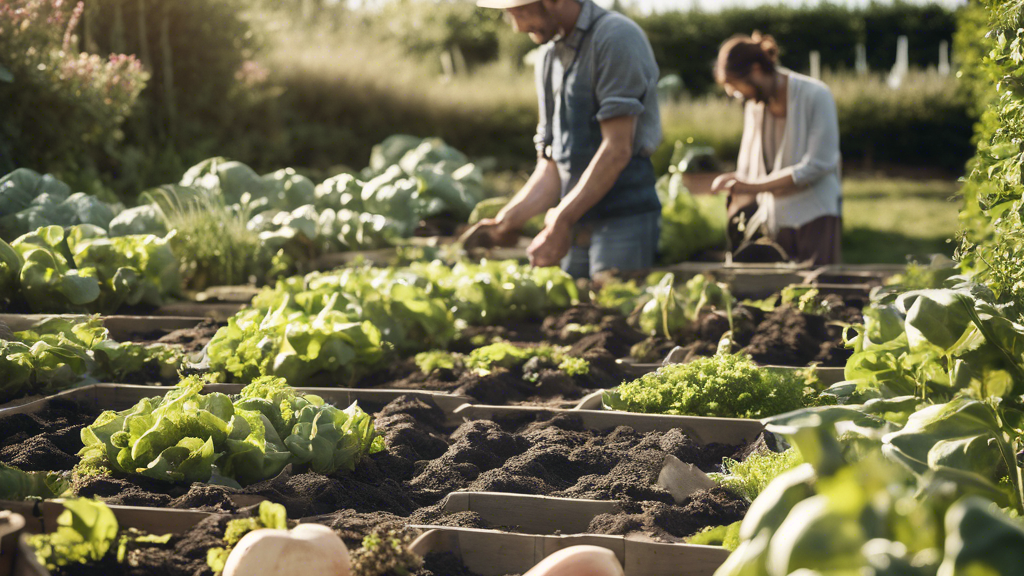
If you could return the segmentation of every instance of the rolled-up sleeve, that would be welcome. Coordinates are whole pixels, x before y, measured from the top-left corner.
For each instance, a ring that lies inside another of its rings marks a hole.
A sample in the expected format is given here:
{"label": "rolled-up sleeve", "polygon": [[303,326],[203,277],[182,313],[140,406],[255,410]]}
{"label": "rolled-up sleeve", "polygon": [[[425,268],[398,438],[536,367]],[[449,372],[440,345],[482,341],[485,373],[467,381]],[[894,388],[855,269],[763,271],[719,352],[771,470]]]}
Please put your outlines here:
{"label": "rolled-up sleeve", "polygon": [[834,98],[828,90],[821,90],[815,97],[809,114],[806,120],[809,124],[807,131],[808,136],[806,151],[802,158],[792,166],[792,176],[795,184],[802,187],[812,185],[823,177],[837,169],[841,160],[837,112]]}
{"label": "rolled-up sleeve", "polygon": [[602,34],[594,38],[595,50],[595,83],[594,90],[598,103],[597,120],[602,121],[612,118],[624,116],[639,116],[646,110],[643,102],[652,82],[656,82],[657,72],[646,69],[647,53],[649,48],[640,28],[631,22],[623,21],[610,25],[611,30],[602,30]]}
{"label": "rolled-up sleeve", "polygon": [[534,138],[535,147],[539,156],[543,156],[547,145],[552,141],[552,128],[548,121],[549,112],[547,109],[548,105],[546,96],[547,92],[545,85],[545,71],[547,59],[552,57],[552,52],[548,49],[542,49],[540,56],[537,60],[535,66],[535,81],[536,91],[538,98],[538,120],[537,129]]}

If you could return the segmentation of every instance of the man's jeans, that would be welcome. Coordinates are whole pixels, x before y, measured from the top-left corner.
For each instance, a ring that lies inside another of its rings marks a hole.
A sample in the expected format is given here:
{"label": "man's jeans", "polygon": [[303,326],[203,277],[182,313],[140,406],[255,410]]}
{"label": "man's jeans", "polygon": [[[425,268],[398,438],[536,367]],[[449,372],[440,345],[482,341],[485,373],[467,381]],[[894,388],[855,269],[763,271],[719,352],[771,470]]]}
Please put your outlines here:
{"label": "man's jeans", "polygon": [[635,215],[591,221],[573,227],[573,245],[561,264],[562,269],[575,278],[585,278],[605,270],[616,269],[620,271],[627,271],[652,267],[659,240],[661,215],[660,210]]}

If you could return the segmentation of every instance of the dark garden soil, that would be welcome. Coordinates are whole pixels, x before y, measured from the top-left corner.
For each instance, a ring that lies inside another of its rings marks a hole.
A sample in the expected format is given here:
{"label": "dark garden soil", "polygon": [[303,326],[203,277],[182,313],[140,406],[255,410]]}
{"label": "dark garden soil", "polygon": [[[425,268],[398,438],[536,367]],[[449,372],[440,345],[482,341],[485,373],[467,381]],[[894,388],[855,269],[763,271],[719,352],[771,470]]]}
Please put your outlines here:
{"label": "dark garden soil", "polygon": [[644,335],[628,324],[625,317],[616,311],[602,308],[592,304],[584,303],[572,307],[561,313],[542,319],[504,322],[499,326],[471,326],[464,329],[457,340],[450,347],[452,351],[467,353],[478,347],[500,340],[518,343],[548,343],[573,346],[573,355],[579,355],[590,349],[603,348],[617,358],[628,356],[632,345],[644,339]]}
{"label": "dark garden soil", "polygon": [[[656,483],[664,460],[670,454],[707,472],[718,471],[723,458],[744,459],[752,447],[714,444],[699,446],[680,431],[640,433],[626,426],[603,431],[588,430],[571,414],[531,413],[507,420],[466,422],[453,430],[444,426],[445,416],[440,409],[417,398],[400,397],[376,413],[376,424],[389,449],[364,459],[354,472],[342,471],[328,476],[289,467],[272,479],[239,490],[201,483],[181,487],[147,479],[106,476],[74,476],[74,487],[79,496],[100,497],[109,503],[236,513],[243,508],[240,494],[265,498],[286,506],[289,517],[322,523],[339,531],[349,544],[356,544],[368,533],[419,523],[492,529],[475,513],[444,514],[443,502],[448,493],[460,490],[483,491],[622,501],[625,513],[596,517],[590,530],[607,534],[638,534],[674,542],[707,526],[731,523],[744,517],[747,501],[719,489],[699,492],[679,505]],[[80,427],[92,422],[97,413],[66,402],[55,402],[39,415],[16,415],[0,420],[0,461],[29,470],[69,470],[77,460]],[[191,535],[174,543],[174,561],[184,563],[191,557],[182,547],[199,536]]]}
{"label": "dark garden soil", "polygon": [[[733,352],[742,351],[750,354],[753,360],[763,365],[804,366],[814,363],[827,367],[842,367],[853,353],[843,345],[843,324],[855,324],[863,321],[860,307],[843,302],[837,295],[827,295],[825,300],[832,305],[824,315],[806,314],[789,305],[782,306],[768,313],[756,308],[741,305],[733,309]],[[684,362],[697,357],[714,355],[720,340],[729,329],[729,320],[725,312],[703,312],[696,324],[674,341],[656,337],[649,338],[634,348],[634,358],[641,362],[661,362],[675,346],[681,346],[684,352],[677,361]]]}
{"label": "dark garden soil", "polygon": [[[643,339],[643,335],[629,326],[625,318],[615,312],[586,304],[576,306],[559,315],[550,317],[541,323],[514,323],[499,327],[472,327],[450,348],[466,353],[497,338],[528,347],[542,342],[570,346],[569,355],[582,358],[590,363],[590,371],[587,375],[570,376],[561,371],[553,364],[535,360],[520,368],[510,370],[498,369],[485,377],[468,370],[436,370],[428,375],[421,372],[411,358],[400,361],[389,367],[361,379],[357,387],[438,391],[469,396],[480,403],[499,405],[529,405],[549,407],[572,407],[587,393],[616,386],[633,378],[615,359],[628,355],[630,347]],[[580,331],[579,326],[590,326],[586,334]],[[477,337],[477,345],[469,343]]]}
{"label": "dark garden soil", "polygon": [[200,351],[205,347],[220,328],[227,324],[208,318],[193,328],[179,329],[166,334],[159,333],[148,335],[153,340],[141,339],[140,341],[180,346],[187,354],[192,354]]}
{"label": "dark garden soil", "polygon": [[175,330],[169,332],[162,330],[135,333],[130,335],[130,341],[139,344],[147,345],[152,344],[163,344],[177,346],[189,355],[199,352],[204,348],[220,328],[227,324],[211,319],[206,319],[194,327]]}
{"label": "dark garden soil", "polygon": [[572,407],[581,398],[594,390],[611,388],[632,379],[606,350],[595,348],[578,355],[590,363],[588,374],[571,376],[558,369],[555,364],[535,359],[518,368],[509,370],[497,369],[483,376],[466,369],[449,370],[439,369],[428,375],[421,372],[412,359],[401,362],[388,371],[395,379],[380,375],[360,382],[359,387],[437,391],[468,396],[479,403],[497,405],[529,405],[549,407]]}

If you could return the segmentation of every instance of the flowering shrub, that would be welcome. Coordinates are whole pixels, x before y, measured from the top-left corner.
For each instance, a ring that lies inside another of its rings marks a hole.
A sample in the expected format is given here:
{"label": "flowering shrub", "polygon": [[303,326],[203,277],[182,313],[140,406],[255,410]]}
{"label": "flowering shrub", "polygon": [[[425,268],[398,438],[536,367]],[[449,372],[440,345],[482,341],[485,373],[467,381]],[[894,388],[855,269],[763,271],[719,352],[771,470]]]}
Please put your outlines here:
{"label": "flowering shrub", "polygon": [[75,34],[84,6],[83,2],[71,5],[63,0],[7,0],[0,4],[0,107],[6,111],[0,128],[0,173],[21,166],[52,172],[68,171],[89,168],[79,165],[76,160],[87,156],[84,152],[98,148],[108,148],[123,137],[120,128],[148,80],[148,74],[134,56],[113,54],[106,58],[98,55],[77,52],[78,39]]}

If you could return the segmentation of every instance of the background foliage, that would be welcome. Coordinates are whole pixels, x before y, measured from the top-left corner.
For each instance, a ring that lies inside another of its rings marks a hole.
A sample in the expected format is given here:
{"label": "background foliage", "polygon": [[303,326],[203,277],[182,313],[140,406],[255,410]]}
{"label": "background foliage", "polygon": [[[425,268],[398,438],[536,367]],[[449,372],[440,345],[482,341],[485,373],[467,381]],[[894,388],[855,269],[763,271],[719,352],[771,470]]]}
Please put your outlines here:
{"label": "background foliage", "polygon": [[[32,127],[45,123],[31,116],[2,133],[3,146],[18,153],[6,168],[22,166],[57,174],[78,190],[97,179],[128,202],[148,187],[175,181],[187,167],[214,154],[240,160],[261,172],[294,165],[315,178],[336,173],[344,166],[365,166],[372,145],[397,132],[440,137],[474,157],[494,157],[500,167],[519,168],[531,162],[536,110],[532,73],[522,57],[534,47],[526,36],[514,33],[499,11],[477,9],[467,2],[389,1],[378,11],[356,11],[318,0],[259,1],[225,0],[91,0],[75,30],[78,45],[92,53],[122,52],[137,55],[150,79],[126,123],[123,105],[116,114],[82,113],[83,101],[52,107],[95,119],[111,118],[118,127],[102,146],[81,146],[76,136],[88,129],[66,118],[47,118],[45,125],[65,128],[54,133]],[[648,32],[664,73],[679,73],[692,93],[662,105],[667,139],[657,161],[663,170],[676,138],[712,144],[722,158],[731,159],[739,148],[740,108],[711,90],[710,64],[719,43],[732,33],[757,29],[776,35],[784,49],[783,62],[798,70],[806,70],[809,50],[819,49],[839,104],[845,161],[859,166],[926,165],[957,174],[971,154],[969,100],[949,79],[921,72],[895,91],[883,86],[884,76],[895,59],[895,37],[909,32],[911,64],[923,67],[938,61],[938,42],[952,38],[954,13],[940,7],[896,4],[855,9],[826,5],[800,8],[773,6],[708,13],[694,11],[635,17]],[[858,76],[852,72],[855,43],[864,41],[873,74]],[[0,106],[31,100],[29,92],[0,82]],[[442,75],[441,56],[445,53],[456,75]]]}
{"label": "background foliage", "polygon": [[[1019,1],[984,0],[976,3],[964,15],[964,27],[958,37],[958,46],[982,58],[967,63],[963,73],[966,89],[976,98],[979,109],[987,108],[977,126],[977,155],[971,160],[968,180],[964,188],[965,208],[960,217],[964,230],[959,254],[964,270],[973,274],[995,291],[997,295],[1019,307],[1024,298],[1024,270],[1021,265],[1024,242],[1022,215],[1024,208],[1021,166],[1024,159],[1024,73],[1019,64],[1024,58],[1024,19]],[[989,15],[992,32],[986,35],[974,35],[986,11]]]}

